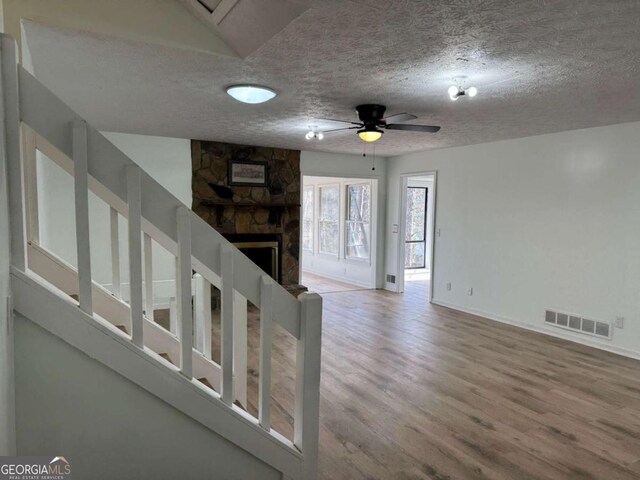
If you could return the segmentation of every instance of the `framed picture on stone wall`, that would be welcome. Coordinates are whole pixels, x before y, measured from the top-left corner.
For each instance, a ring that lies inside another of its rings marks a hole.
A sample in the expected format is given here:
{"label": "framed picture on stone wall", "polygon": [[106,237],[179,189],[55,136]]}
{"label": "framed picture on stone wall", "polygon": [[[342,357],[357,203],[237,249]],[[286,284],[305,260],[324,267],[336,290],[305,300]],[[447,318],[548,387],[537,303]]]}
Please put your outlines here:
{"label": "framed picture on stone wall", "polygon": [[261,186],[266,187],[268,178],[268,166],[266,161],[237,160],[231,159],[228,165],[228,184],[231,186]]}

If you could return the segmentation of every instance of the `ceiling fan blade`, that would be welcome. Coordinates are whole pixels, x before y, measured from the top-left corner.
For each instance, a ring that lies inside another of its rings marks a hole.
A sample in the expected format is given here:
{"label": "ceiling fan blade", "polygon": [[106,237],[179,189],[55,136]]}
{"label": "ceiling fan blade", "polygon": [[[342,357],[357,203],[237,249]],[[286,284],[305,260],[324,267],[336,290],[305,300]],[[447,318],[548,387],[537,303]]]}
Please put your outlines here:
{"label": "ceiling fan blade", "polygon": [[416,119],[417,117],[414,115],[406,113],[401,113],[399,114],[394,115],[381,119],[385,122],[388,123],[386,124],[403,122]]}
{"label": "ceiling fan blade", "polygon": [[350,121],[341,120],[324,118],[316,118],[316,120],[321,121],[325,121],[334,122],[351,124],[356,125],[361,125],[361,123]]}
{"label": "ceiling fan blade", "polygon": [[384,128],[391,130],[396,130],[409,131],[430,133],[434,133],[439,131],[441,127],[437,126],[420,125],[404,124],[389,124]]}
{"label": "ceiling fan blade", "polygon": [[358,129],[362,127],[362,125],[357,125],[359,126],[346,127],[335,129],[328,130],[324,130],[317,133],[324,133],[322,134],[329,133],[339,131],[355,129]]}

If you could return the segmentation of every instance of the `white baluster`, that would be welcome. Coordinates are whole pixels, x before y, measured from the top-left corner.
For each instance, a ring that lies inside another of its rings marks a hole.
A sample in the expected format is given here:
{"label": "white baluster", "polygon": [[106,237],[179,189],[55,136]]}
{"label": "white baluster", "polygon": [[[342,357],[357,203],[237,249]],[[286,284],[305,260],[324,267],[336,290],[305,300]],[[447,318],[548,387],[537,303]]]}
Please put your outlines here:
{"label": "white baluster", "polygon": [[222,401],[228,405],[232,405],[234,397],[233,386],[233,330],[234,298],[233,289],[234,283],[233,246],[226,244],[220,246],[221,282],[222,280],[221,297],[221,368],[222,372],[221,393]]}
{"label": "white baluster", "polygon": [[178,336],[178,321],[177,304],[176,297],[171,297],[169,305],[169,331],[176,336]]}
{"label": "white baluster", "polygon": [[273,299],[273,282],[271,278],[267,276],[261,277],[260,292],[260,352],[259,375],[259,423],[265,430],[270,431],[271,427],[271,415],[270,411],[271,397],[271,363],[272,341]]}
{"label": "white baluster", "polygon": [[112,292],[115,297],[119,299],[122,299],[121,288],[120,257],[119,240],[119,214],[112,206],[110,209],[110,226],[111,248],[112,276]]}
{"label": "white baluster", "polygon": [[247,351],[248,341],[247,337],[248,303],[246,298],[234,289],[233,342],[234,347],[233,354],[234,400],[240,403],[243,407],[247,408],[247,368],[248,356]]}
{"label": "white baluster", "polygon": [[201,352],[207,358],[211,359],[211,285],[201,274],[195,274],[194,278],[195,282],[194,306],[195,316],[195,349]]}
{"label": "white baluster", "polygon": [[294,423],[294,443],[304,456],[304,466],[303,479],[317,479],[319,424],[319,389],[320,381],[322,298],[316,294],[303,293],[299,298],[301,310],[300,317],[301,321],[300,330],[300,337],[297,342],[296,357],[296,389]]}
{"label": "white baluster", "polygon": [[141,225],[141,172],[139,167],[135,166],[128,166],[127,172],[128,229],[129,251],[130,283],[130,299],[129,301],[131,313],[131,332],[132,342],[140,347],[144,347],[143,330],[143,313],[142,270]]}
{"label": "white baluster", "polygon": [[40,244],[39,227],[38,193],[37,190],[37,152],[35,132],[30,128],[22,123],[22,142],[24,167],[25,193],[25,203],[27,235],[27,240],[36,244]]}
{"label": "white baluster", "polygon": [[2,89],[4,116],[4,129],[3,136],[7,165],[7,184],[10,224],[11,264],[20,270],[25,271],[27,263],[26,258],[26,247],[25,243],[26,235],[24,204],[24,185],[23,166],[21,161],[20,130],[19,91],[17,68],[16,45],[15,40],[5,34],[0,40],[1,44]]}
{"label": "white baluster", "polygon": [[146,232],[143,236],[144,256],[144,279],[145,301],[144,311],[147,318],[153,321],[154,317],[153,296],[153,282],[152,253],[152,239]]}
{"label": "white baluster", "polygon": [[88,159],[87,126],[85,121],[77,120],[72,123],[74,174],[74,184],[77,252],[77,261],[79,289],[78,294],[80,308],[89,315],[93,315],[92,294],[92,280],[90,250],[90,238],[88,192]]}
{"label": "white baluster", "polygon": [[184,206],[179,206],[176,213],[177,219],[177,241],[178,245],[177,264],[176,272],[177,276],[177,306],[180,342],[180,363],[181,373],[186,377],[192,379],[193,345],[193,324],[191,298],[191,281],[192,275],[191,252],[191,236],[190,213],[188,208]]}

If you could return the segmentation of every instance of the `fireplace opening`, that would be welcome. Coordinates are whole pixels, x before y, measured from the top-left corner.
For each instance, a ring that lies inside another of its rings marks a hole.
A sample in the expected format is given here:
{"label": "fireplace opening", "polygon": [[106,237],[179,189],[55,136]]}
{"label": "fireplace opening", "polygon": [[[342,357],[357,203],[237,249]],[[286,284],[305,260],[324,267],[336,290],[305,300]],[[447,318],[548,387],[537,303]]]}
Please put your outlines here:
{"label": "fireplace opening", "polygon": [[282,254],[281,250],[281,235],[277,234],[228,234],[224,236],[237,248],[266,273],[279,283],[281,276],[281,258]]}

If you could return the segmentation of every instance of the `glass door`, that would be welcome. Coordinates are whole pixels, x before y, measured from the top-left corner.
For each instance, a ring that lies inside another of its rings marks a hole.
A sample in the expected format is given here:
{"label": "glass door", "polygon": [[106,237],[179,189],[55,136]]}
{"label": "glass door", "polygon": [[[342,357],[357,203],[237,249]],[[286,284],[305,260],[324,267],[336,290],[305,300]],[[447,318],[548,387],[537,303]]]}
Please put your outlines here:
{"label": "glass door", "polygon": [[427,204],[428,194],[428,188],[424,187],[407,187],[407,194],[406,223],[405,237],[406,241],[405,248],[405,269],[424,269],[426,266],[426,253]]}

